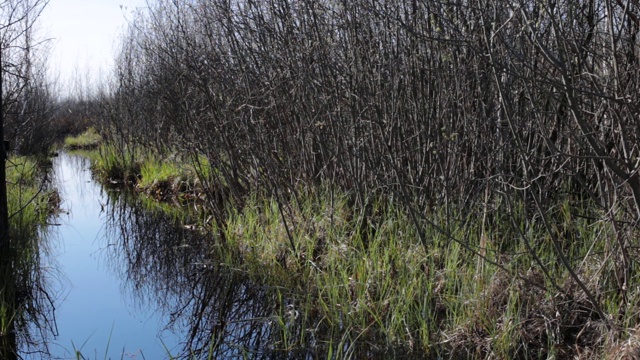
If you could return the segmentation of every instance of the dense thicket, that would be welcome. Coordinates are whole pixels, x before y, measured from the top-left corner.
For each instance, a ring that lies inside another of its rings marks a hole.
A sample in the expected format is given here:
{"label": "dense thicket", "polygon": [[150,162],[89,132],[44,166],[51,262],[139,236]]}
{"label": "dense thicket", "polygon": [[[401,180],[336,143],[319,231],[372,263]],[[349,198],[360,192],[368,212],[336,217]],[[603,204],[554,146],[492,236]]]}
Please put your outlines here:
{"label": "dense thicket", "polygon": [[[613,222],[618,232],[607,247],[619,291],[626,293],[636,259],[630,250],[637,242],[633,235],[640,216],[640,132],[638,117],[640,2],[605,0],[510,1],[358,0],[350,1],[160,0],[137,14],[123,40],[111,92],[103,100],[104,133],[125,148],[137,143],[156,149],[204,154],[216,168],[207,182],[212,193],[224,192],[224,199],[239,201],[251,192],[288,193],[301,185],[328,184],[353,193],[353,204],[366,204],[373,196],[390,195],[403,203],[419,228],[429,226],[429,212],[443,208],[452,216],[484,216],[487,221],[508,217],[512,203],[523,204],[526,227],[517,229],[534,254],[537,240],[525,238],[529,225],[546,228],[562,263],[571,268],[562,252],[567,241],[580,241],[554,224],[557,203],[568,201],[570,213]],[[595,311],[599,312],[596,297],[589,296]],[[506,246],[521,239],[500,239]]]}
{"label": "dense thicket", "polygon": [[374,189],[406,193],[417,205],[439,204],[446,200],[462,205],[480,195],[488,182],[533,187],[542,195],[573,189],[594,195],[601,205],[608,194],[633,195],[638,187],[635,171],[637,50],[638,21],[634,1],[622,6],[613,1],[515,2],[440,3],[433,1],[362,1],[350,2],[310,1],[193,1],[161,1],[136,17],[122,46],[109,111],[116,131],[140,143],[158,148],[176,147],[205,153],[216,165],[235,193],[241,194],[262,183],[285,186],[302,181],[328,181],[347,189],[355,189],[361,198]]}

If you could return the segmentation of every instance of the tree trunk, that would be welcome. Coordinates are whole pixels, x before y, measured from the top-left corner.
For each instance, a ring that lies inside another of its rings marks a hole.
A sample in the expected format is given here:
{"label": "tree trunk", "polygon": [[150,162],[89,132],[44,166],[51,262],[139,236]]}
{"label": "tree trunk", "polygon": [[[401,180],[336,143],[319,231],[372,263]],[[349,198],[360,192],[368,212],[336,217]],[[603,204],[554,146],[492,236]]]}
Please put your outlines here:
{"label": "tree trunk", "polygon": [[[4,140],[0,149],[0,258],[0,299],[3,308],[8,312],[3,315],[8,323],[0,335],[0,359],[17,359],[17,344],[13,318],[13,313],[15,310],[15,300],[14,291],[15,285],[13,273],[12,246],[9,237],[8,204],[7,198],[6,175],[6,162],[7,154]],[[5,111],[4,106],[3,77],[0,72],[0,139],[4,139],[4,119]],[[0,48],[0,69],[3,69],[2,52]]]}

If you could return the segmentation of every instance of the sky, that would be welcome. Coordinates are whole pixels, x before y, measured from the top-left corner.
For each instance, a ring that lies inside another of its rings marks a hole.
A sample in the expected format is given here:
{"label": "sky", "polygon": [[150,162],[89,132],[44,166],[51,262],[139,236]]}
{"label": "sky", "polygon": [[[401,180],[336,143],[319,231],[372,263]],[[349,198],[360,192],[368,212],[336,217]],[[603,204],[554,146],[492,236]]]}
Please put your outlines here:
{"label": "sky", "polygon": [[71,92],[76,78],[81,79],[84,84],[97,84],[109,73],[112,67],[117,47],[117,41],[132,17],[132,12],[137,8],[146,6],[146,0],[50,0],[39,20],[38,32],[40,37],[51,39],[48,60],[51,76],[58,79],[59,86],[63,97]]}

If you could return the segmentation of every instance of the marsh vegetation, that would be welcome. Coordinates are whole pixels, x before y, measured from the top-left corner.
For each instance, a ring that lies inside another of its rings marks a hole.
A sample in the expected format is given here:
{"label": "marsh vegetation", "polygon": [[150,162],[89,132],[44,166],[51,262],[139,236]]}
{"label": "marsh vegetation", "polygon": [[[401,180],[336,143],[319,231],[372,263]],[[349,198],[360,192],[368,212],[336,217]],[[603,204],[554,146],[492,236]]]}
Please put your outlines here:
{"label": "marsh vegetation", "polygon": [[[182,312],[197,320],[184,347],[183,357],[245,356],[254,358],[297,357],[356,358],[627,358],[639,354],[638,226],[640,219],[640,148],[638,80],[640,5],[635,1],[594,0],[566,1],[492,0],[469,2],[359,0],[351,1],[158,0],[139,10],[122,38],[112,78],[99,92],[62,104],[52,123],[61,133],[76,135],[89,128],[95,172],[110,186],[130,188],[147,207],[146,212],[112,213],[113,218],[135,219],[136,227],[124,232],[121,248],[137,266],[124,265],[132,279],[164,279],[157,292],[168,288]],[[182,225],[180,236],[158,236],[168,219]],[[191,252],[190,242],[202,242],[205,250]],[[171,252],[185,254],[168,259]]]}
{"label": "marsh vegetation", "polygon": [[[139,11],[122,40],[111,85],[93,99],[100,112],[93,125],[105,141],[101,158],[106,178],[148,190],[149,183],[177,190],[197,189],[189,206],[198,212],[195,228],[211,236],[211,254],[225,251],[214,267],[231,268],[277,290],[281,338],[271,346],[285,354],[311,348],[323,357],[354,357],[358,348],[370,356],[465,358],[621,358],[638,352],[637,229],[640,211],[640,186],[637,121],[638,39],[640,9],[635,2],[600,0],[542,2],[528,1],[439,2],[435,1],[248,1],[160,0]],[[210,331],[230,330],[220,314],[208,323]],[[174,161],[187,172],[176,174],[161,168]],[[149,169],[154,168],[171,179],[155,180]],[[297,312],[295,327],[286,316],[292,305]]]}

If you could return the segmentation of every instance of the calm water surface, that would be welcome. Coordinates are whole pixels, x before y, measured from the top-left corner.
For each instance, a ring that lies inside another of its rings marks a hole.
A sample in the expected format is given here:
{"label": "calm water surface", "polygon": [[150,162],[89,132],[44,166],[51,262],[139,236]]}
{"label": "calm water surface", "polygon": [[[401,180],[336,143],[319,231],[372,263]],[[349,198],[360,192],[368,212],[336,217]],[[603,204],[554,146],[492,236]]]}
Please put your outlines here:
{"label": "calm water surface", "polygon": [[[265,274],[248,274],[234,252],[224,247],[224,243],[215,234],[201,233],[180,225],[175,218],[162,211],[151,210],[141,204],[141,199],[113,190],[106,190],[92,180],[88,159],[63,153],[55,159],[54,170],[58,188],[62,197],[64,213],[55,219],[57,235],[50,246],[48,275],[55,280],[48,292],[54,300],[57,334],[46,341],[48,350],[55,359],[76,359],[76,350],[81,352],[83,359],[165,359],[171,357],[193,359],[235,359],[248,357],[254,359],[311,359],[326,356],[326,350],[315,341],[320,319],[292,316],[300,303],[292,298],[286,289],[264,285]],[[28,359],[41,359],[42,354],[22,356]]]}
{"label": "calm water surface", "polygon": [[126,279],[114,266],[118,261],[111,248],[117,247],[119,231],[107,231],[105,224],[112,202],[99,184],[92,180],[87,159],[62,153],[55,161],[54,168],[63,202],[62,206],[65,212],[56,220],[59,224],[58,245],[53,251],[53,256],[59,263],[59,271],[63,288],[58,295],[56,318],[58,333],[49,346],[53,356],[59,358],[75,358],[75,350],[80,350],[87,359],[124,359],[134,358],[159,359],[168,357],[165,347],[174,353],[178,351],[178,336],[164,328],[168,321],[161,311],[137,299],[126,284]]}

